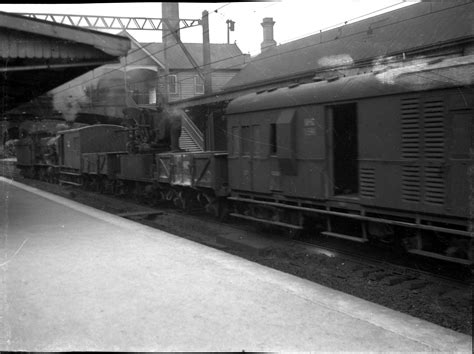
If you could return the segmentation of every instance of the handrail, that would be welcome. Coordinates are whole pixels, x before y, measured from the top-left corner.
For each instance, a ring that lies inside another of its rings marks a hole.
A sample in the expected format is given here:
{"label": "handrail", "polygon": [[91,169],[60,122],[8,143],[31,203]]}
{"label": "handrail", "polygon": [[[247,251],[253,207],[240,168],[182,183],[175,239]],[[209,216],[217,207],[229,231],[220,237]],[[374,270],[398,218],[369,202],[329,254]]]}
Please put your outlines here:
{"label": "handrail", "polygon": [[183,111],[181,111],[182,123],[183,128],[189,133],[189,135],[193,140],[199,147],[202,150],[204,150],[204,138],[203,134],[187,114]]}

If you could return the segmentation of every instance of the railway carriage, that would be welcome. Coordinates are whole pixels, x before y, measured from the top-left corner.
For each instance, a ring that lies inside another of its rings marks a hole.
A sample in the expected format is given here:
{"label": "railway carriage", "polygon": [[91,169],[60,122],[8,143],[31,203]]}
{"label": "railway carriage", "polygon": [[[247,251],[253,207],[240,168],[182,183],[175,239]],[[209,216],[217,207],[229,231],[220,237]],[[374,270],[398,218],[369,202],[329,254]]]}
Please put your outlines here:
{"label": "railway carriage", "polygon": [[472,193],[469,181],[473,166],[473,121],[474,93],[472,85],[473,61],[456,60],[456,66],[448,60],[410,69],[399,69],[328,80],[253,93],[236,99],[229,104],[226,112],[228,135],[228,165],[230,198],[236,205],[233,216],[287,227],[297,232],[309,224],[317,224],[323,234],[363,242],[373,239],[387,241],[400,236],[412,253],[457,261],[459,257],[472,260],[472,216],[469,203]]}
{"label": "railway carriage", "polygon": [[105,176],[112,177],[113,173],[119,168],[117,166],[118,162],[115,157],[116,153],[125,153],[126,149],[127,135],[124,127],[117,125],[102,124],[87,126],[58,132],[59,138],[58,150],[59,162],[59,183],[77,185],[88,184],[99,184],[98,180]]}
{"label": "railway carriage", "polygon": [[[234,99],[227,107],[225,115],[227,122],[227,151],[209,151],[198,153],[176,151],[180,128],[176,119],[170,129],[161,129],[158,125],[139,123],[127,128],[111,125],[97,125],[60,132],[57,140],[60,183],[99,186],[98,190],[130,194],[153,203],[168,200],[185,209],[197,204],[217,216],[225,216],[229,210],[232,216],[287,228],[296,234],[305,229],[315,236],[323,235],[361,242],[374,241],[401,245],[412,253],[468,265],[474,262],[474,235],[472,231],[472,181],[474,170],[474,94],[473,81],[474,63],[472,55],[389,69],[350,77],[335,77],[325,80],[315,78],[314,82],[260,91]],[[29,163],[30,150],[20,151],[19,163]]]}

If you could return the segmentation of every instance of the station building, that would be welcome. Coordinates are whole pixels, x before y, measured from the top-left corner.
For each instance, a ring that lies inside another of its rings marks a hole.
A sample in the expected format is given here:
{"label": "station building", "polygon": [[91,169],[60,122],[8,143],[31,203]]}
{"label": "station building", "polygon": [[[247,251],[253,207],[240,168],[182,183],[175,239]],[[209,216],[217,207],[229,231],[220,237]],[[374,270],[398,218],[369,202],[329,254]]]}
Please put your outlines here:
{"label": "station building", "polygon": [[204,127],[206,150],[226,150],[226,123],[222,117],[229,100],[248,93],[268,90],[320,80],[330,79],[402,67],[408,65],[423,65],[447,58],[464,57],[474,57],[474,28],[472,24],[473,2],[468,0],[458,0],[445,2],[422,2],[314,34],[304,38],[278,45],[273,35],[273,26],[279,24],[271,18],[264,18],[262,22],[263,38],[261,45],[261,53],[251,58],[250,62],[226,84],[218,95],[213,94],[172,102],[172,106],[186,110],[191,117],[208,117],[207,122],[197,124]]}

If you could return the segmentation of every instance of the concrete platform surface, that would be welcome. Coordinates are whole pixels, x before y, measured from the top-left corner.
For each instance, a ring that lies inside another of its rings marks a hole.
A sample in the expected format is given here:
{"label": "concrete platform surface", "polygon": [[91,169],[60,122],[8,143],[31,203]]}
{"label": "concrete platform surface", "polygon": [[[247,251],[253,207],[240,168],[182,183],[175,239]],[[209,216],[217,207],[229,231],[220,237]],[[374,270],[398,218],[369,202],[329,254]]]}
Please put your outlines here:
{"label": "concrete platform surface", "polygon": [[430,323],[254,263],[80,204],[0,177],[0,232],[1,236],[0,269],[0,350],[47,351],[98,350],[103,351],[352,351],[462,352],[471,353],[473,338]]}

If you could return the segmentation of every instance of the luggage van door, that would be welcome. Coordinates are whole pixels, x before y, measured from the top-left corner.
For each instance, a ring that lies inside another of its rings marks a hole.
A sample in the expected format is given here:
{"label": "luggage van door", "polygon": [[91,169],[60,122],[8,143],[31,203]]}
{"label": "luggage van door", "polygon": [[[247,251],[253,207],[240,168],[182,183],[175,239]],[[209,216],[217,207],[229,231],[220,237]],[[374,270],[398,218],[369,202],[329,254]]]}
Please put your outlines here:
{"label": "luggage van door", "polygon": [[336,196],[357,197],[359,190],[358,169],[359,171],[358,150],[358,132],[357,105],[353,103],[337,105],[328,107],[328,134],[327,139],[328,145],[328,169],[330,176],[329,181],[329,196]]}

